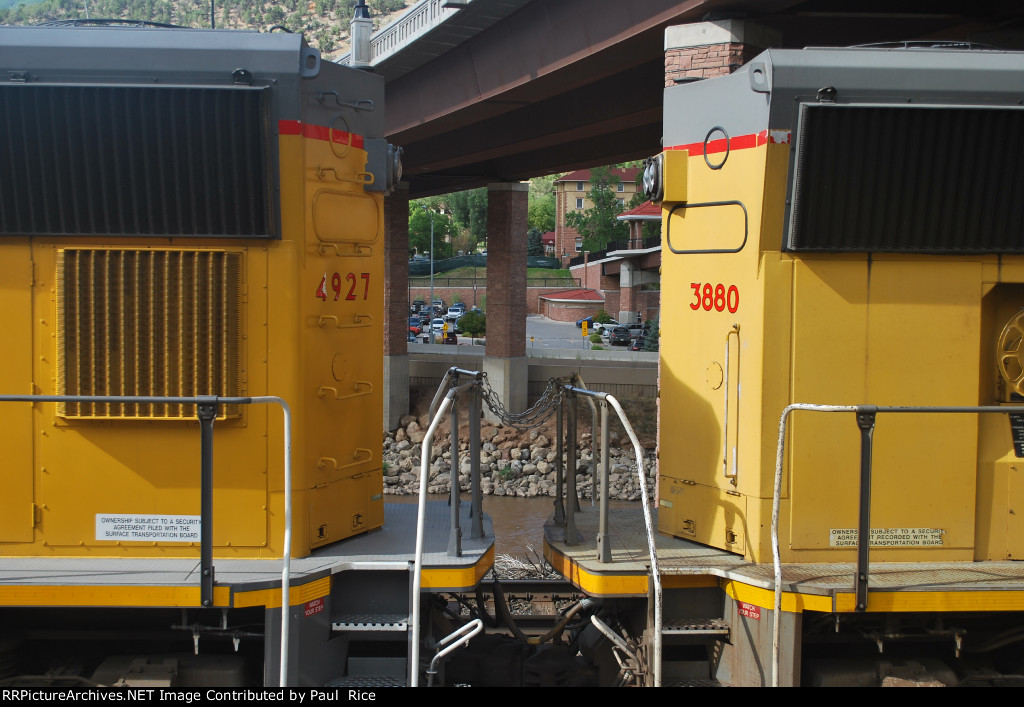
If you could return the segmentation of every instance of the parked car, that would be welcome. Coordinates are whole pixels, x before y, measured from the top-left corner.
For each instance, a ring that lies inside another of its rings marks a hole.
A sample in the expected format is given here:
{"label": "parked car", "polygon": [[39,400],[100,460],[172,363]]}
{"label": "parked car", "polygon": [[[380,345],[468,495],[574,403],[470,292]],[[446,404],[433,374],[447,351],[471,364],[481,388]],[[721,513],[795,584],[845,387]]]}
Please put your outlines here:
{"label": "parked car", "polygon": [[443,344],[457,345],[458,342],[456,333],[452,331],[448,331],[444,336]]}
{"label": "parked car", "polygon": [[629,348],[632,351],[641,351],[643,344],[643,338],[635,338],[631,340]]}
{"label": "parked car", "polygon": [[635,338],[643,339],[647,334],[649,328],[648,324],[633,323],[628,325],[632,336]]}
{"label": "parked car", "polygon": [[432,331],[437,332],[442,332],[446,323],[446,321],[442,318],[435,318],[431,320],[431,327]]}
{"label": "parked car", "polygon": [[445,318],[453,321],[464,315],[466,311],[465,305],[461,303],[457,303],[448,308]]}
{"label": "parked car", "polygon": [[587,322],[588,327],[592,327],[594,322],[593,321],[593,316],[589,316],[576,321],[576,328],[582,328],[582,323]]}
{"label": "parked car", "polygon": [[410,343],[414,343],[418,341],[417,335],[412,332],[412,328],[410,328],[407,341]]}
{"label": "parked car", "polygon": [[630,331],[626,326],[617,326],[612,329],[609,338],[609,343],[612,345],[623,345],[628,346],[632,338]]}
{"label": "parked car", "polygon": [[607,322],[593,324],[593,331],[599,333],[607,337],[611,330],[620,324],[615,320],[613,319]]}
{"label": "parked car", "polygon": [[409,321],[408,325],[411,332],[415,334],[420,334],[423,326],[421,320],[418,316],[409,317]]}

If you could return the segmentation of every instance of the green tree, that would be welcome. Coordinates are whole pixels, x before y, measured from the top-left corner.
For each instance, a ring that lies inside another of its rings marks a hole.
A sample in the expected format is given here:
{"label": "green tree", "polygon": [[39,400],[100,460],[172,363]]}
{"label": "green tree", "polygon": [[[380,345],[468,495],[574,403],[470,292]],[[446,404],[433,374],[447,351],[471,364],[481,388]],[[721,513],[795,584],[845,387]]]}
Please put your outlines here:
{"label": "green tree", "polygon": [[614,187],[621,180],[612,173],[609,167],[599,167],[591,170],[589,199],[594,206],[583,211],[572,211],[566,215],[566,223],[575,229],[583,239],[583,249],[591,251],[602,250],[610,241],[628,238],[629,233],[627,224],[616,219],[623,209],[619,204]]}
{"label": "green tree", "polygon": [[458,225],[465,229],[472,238],[474,244],[485,241],[487,236],[486,226],[488,201],[486,187],[447,194],[444,198],[444,202]]}
{"label": "green tree", "polygon": [[541,231],[535,228],[531,228],[527,235],[527,256],[544,256],[544,249]]}
{"label": "green tree", "polygon": [[[647,201],[642,185],[643,170],[640,170],[637,174],[635,181],[636,185],[636,190],[626,206],[627,211],[637,207],[641,205]],[[661,221],[644,221],[642,225],[641,238],[645,239],[661,235]]]}
{"label": "green tree", "polygon": [[463,254],[472,254],[475,250],[477,242],[475,238],[470,234],[468,230],[457,226],[459,233],[453,238],[453,244],[454,250]]}
{"label": "green tree", "polygon": [[449,241],[457,233],[457,229],[451,216],[445,213],[438,213],[429,199],[409,202],[409,243],[418,253],[428,253],[431,248],[431,214],[433,218],[433,231],[434,251],[433,256],[435,260],[451,257],[451,245]]}
{"label": "green tree", "polygon": [[537,229],[543,233],[555,230],[555,197],[552,183],[560,176],[556,174],[531,179],[528,200],[528,227]]}

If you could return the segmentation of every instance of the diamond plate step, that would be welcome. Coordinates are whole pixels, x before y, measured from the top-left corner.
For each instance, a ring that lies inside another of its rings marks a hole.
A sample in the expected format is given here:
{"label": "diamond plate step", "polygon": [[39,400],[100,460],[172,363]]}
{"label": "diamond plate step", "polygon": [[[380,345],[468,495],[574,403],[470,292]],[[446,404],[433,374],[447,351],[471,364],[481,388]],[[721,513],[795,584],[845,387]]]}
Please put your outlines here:
{"label": "diamond plate step", "polygon": [[359,675],[355,676],[342,677],[329,681],[325,687],[403,687],[407,686],[407,680],[403,677],[383,675],[378,676],[372,675]]}
{"label": "diamond plate step", "polygon": [[332,631],[361,631],[365,632],[376,631],[406,632],[408,628],[408,617],[403,614],[347,614],[338,617],[332,623]]}
{"label": "diamond plate step", "polygon": [[708,619],[687,618],[683,619],[675,619],[664,622],[663,627],[663,635],[689,635],[728,636],[730,632],[729,624],[724,619],[716,618]]}

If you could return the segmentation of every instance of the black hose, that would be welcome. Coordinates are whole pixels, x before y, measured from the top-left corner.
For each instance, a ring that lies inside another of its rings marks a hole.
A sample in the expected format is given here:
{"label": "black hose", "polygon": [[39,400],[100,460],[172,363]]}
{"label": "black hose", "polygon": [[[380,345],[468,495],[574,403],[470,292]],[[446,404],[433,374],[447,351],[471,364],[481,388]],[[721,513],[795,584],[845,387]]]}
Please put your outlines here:
{"label": "black hose", "polygon": [[539,645],[549,641],[562,633],[567,625],[579,611],[593,607],[595,603],[588,598],[584,598],[571,607],[551,630],[539,637],[529,637],[517,626],[508,607],[504,592],[499,582],[495,580],[494,585],[495,604],[496,612],[503,623],[513,634],[516,638],[530,645]]}
{"label": "black hose", "polygon": [[500,623],[497,616],[491,617],[486,610],[486,603],[483,594],[483,587],[479,583],[476,588],[476,602],[477,600],[476,614],[489,628],[499,628]]}

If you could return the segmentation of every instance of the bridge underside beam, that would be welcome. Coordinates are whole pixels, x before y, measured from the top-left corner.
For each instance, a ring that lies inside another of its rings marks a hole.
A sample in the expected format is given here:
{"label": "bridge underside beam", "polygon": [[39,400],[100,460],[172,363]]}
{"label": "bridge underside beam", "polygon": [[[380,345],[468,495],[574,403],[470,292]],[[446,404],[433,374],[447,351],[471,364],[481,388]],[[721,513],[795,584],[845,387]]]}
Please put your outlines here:
{"label": "bridge underside beam", "polygon": [[[964,24],[962,13],[918,14],[902,9],[853,11],[838,0],[646,0],[640,2],[581,0],[533,1],[404,75],[385,64],[380,69],[388,79],[387,133],[390,141],[405,148],[405,172],[413,197],[459,190],[501,180],[519,179],[640,158],[660,151],[662,93],[664,86],[664,31],[668,26],[698,22],[711,17],[742,17],[781,33],[783,46],[796,47],[823,42],[839,46],[902,37],[935,36]],[[474,3],[467,7],[466,23],[474,11]]]}

